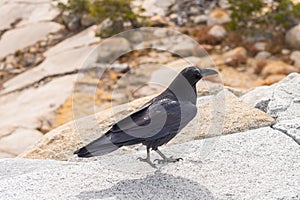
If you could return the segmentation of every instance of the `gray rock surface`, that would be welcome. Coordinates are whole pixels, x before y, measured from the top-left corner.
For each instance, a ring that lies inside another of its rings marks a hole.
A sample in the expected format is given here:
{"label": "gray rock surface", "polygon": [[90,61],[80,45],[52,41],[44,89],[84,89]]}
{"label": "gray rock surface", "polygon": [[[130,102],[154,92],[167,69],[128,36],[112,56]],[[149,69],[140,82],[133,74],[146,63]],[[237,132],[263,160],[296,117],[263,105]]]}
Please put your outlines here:
{"label": "gray rock surface", "polygon": [[300,74],[293,74],[289,75],[290,81],[283,83],[277,85],[274,90],[273,96],[268,105],[268,109],[267,111],[269,114],[277,119],[277,123],[273,127],[282,131],[290,136],[300,145]]}
{"label": "gray rock surface", "polygon": [[[274,89],[275,85],[271,86],[260,86],[253,89],[241,97],[242,100],[254,107],[259,108],[265,112],[266,112],[267,106],[269,102],[272,97],[274,92],[273,87]],[[268,103],[264,106],[262,106],[266,103]]]}
{"label": "gray rock surface", "polygon": [[278,121],[284,120],[288,120],[300,117],[300,106],[300,76],[299,74],[293,73],[288,76],[283,82],[279,82],[274,88],[273,96],[272,97],[269,104],[268,103],[268,108],[267,112],[274,117],[276,117]]}
{"label": "gray rock surface", "polygon": [[[300,175],[300,148],[293,140],[280,132],[267,127],[255,130],[221,137],[185,143],[161,149],[168,155],[183,157],[183,161],[166,165],[159,165],[157,170],[144,163],[137,161],[137,157],[146,155],[144,151],[118,156],[107,155],[94,159],[75,159],[67,162],[48,160],[13,159],[0,159],[0,189],[1,197],[8,200],[13,199],[210,199],[299,199]],[[156,154],[152,152],[152,159],[158,158]]]}
{"label": "gray rock surface", "polygon": [[294,139],[298,143],[300,144],[300,74],[292,73],[286,77],[286,78],[279,82],[270,86],[259,87],[249,92],[240,98],[244,101],[255,107],[259,108],[272,116],[276,119],[276,124],[272,127],[283,132]]}

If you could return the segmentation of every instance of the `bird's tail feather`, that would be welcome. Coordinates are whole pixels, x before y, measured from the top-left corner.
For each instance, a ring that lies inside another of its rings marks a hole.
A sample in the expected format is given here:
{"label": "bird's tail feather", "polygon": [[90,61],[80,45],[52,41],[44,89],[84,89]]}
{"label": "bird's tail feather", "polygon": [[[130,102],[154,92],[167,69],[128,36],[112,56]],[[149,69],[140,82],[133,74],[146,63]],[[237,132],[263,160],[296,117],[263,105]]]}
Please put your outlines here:
{"label": "bird's tail feather", "polygon": [[109,140],[108,136],[104,135],[103,136],[87,145],[86,146],[81,148],[73,153],[78,155],[78,157],[90,157],[103,155],[111,152],[116,150],[122,146],[123,145],[118,145],[114,144]]}

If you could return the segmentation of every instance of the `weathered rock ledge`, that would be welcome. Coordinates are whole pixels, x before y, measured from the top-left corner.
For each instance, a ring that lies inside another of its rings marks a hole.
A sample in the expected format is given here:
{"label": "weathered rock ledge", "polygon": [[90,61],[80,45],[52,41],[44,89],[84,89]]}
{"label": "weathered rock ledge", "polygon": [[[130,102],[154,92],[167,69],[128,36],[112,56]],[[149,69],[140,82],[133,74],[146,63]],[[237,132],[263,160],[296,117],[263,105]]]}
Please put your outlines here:
{"label": "weathered rock ledge", "polygon": [[[262,128],[254,130],[213,138],[189,142],[168,147],[162,149],[166,154],[182,157],[183,161],[173,164],[162,166],[157,170],[144,163],[137,161],[137,157],[146,155],[144,151],[121,155],[108,155],[98,158],[94,161],[88,159],[77,162],[70,162],[49,160],[15,159],[1,159],[0,164],[0,191],[2,199],[183,199],[287,199],[299,199],[300,153],[299,145],[286,135],[270,128]],[[152,159],[157,158],[154,153]]]}

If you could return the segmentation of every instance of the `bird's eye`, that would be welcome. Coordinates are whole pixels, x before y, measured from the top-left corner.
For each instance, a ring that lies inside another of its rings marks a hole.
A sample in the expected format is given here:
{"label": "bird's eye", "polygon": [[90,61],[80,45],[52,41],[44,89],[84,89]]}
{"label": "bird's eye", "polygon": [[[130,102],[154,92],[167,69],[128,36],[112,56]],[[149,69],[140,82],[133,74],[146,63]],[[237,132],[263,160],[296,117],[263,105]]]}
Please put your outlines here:
{"label": "bird's eye", "polygon": [[197,73],[196,76],[197,80],[198,79],[202,78],[201,74],[199,73]]}

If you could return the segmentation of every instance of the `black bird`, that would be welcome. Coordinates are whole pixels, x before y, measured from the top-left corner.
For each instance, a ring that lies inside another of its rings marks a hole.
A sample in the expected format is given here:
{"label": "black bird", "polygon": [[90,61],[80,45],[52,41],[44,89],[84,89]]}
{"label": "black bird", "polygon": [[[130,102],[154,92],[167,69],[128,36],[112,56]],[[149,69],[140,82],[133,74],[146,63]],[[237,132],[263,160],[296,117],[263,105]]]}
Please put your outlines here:
{"label": "black bird", "polygon": [[140,143],[146,146],[147,152],[147,158],[137,158],[141,161],[148,162],[152,167],[156,166],[150,161],[150,149],[156,151],[162,158],[162,160],[158,160],[159,163],[172,162],[178,161],[182,158],[167,158],[162,152],[158,150],[158,147],[168,142],[180,132],[195,116],[197,112],[196,101],[197,97],[196,88],[196,83],[203,77],[216,74],[218,73],[211,69],[202,69],[192,66],[184,69],[180,72],[165,91],[145,104],[135,112],[114,124],[112,126],[104,135],[74,152],[76,154],[80,157],[90,157],[103,155],[111,152],[123,146],[132,145]]}

